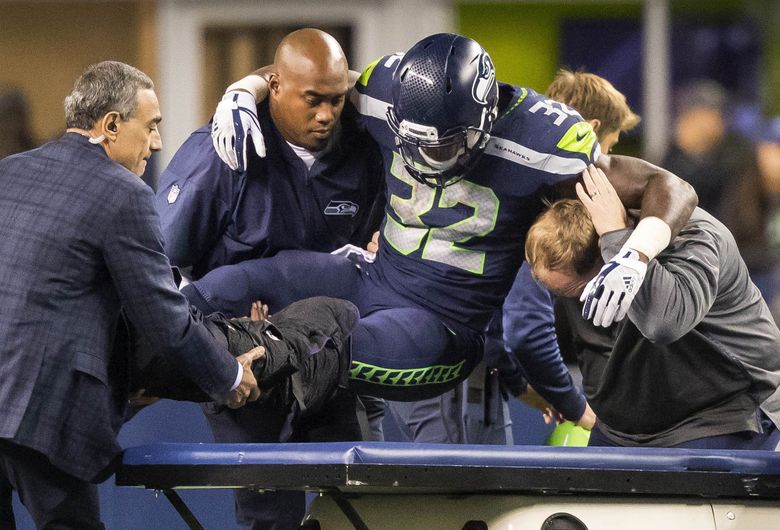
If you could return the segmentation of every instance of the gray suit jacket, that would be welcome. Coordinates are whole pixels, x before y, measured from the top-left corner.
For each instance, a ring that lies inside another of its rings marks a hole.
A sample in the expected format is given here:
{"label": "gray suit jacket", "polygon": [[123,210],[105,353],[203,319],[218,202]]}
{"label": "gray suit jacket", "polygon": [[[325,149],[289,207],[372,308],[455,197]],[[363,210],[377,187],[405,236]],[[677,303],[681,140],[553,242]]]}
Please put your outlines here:
{"label": "gray suit jacket", "polygon": [[0,161],[0,437],[44,453],[56,467],[83,480],[97,479],[120,450],[116,440],[127,400],[127,354],[112,352],[122,307],[135,330],[215,399],[223,399],[236,378],[238,368],[234,357],[216,345],[206,330],[192,319],[186,299],[177,291],[163,247],[158,217],[153,207],[153,193],[139,178],[107,157],[103,149],[70,132],[58,140]]}

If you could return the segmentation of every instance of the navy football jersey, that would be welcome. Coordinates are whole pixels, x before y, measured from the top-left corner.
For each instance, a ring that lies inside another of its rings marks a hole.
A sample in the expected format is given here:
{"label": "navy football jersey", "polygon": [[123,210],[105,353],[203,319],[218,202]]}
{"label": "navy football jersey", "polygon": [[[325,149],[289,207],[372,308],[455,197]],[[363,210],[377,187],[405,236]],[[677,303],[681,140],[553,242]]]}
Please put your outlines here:
{"label": "navy football jersey", "polygon": [[481,330],[506,296],[523,259],[525,236],[530,226],[544,207],[543,198],[551,195],[552,187],[562,181],[577,177],[599,154],[597,139],[590,125],[574,110],[526,88],[499,83],[501,107],[484,154],[463,179],[444,188],[432,188],[413,179],[407,172],[401,156],[395,149],[395,138],[387,123],[386,112],[391,100],[392,73],[402,56],[397,54],[383,57],[373,63],[363,72],[352,95],[352,102],[363,117],[363,124],[382,150],[387,190],[387,203],[378,258],[373,269],[382,280],[415,302],[446,317]]}

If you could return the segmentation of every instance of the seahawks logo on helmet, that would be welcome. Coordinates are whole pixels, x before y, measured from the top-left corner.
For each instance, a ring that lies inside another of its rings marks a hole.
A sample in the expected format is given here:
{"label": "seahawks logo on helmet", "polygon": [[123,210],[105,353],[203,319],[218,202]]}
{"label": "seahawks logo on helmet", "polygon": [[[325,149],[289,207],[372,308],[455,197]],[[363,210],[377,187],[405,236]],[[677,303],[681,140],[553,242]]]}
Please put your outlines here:
{"label": "seahawks logo on helmet", "polygon": [[494,66],[488,54],[476,41],[459,35],[444,33],[424,38],[412,47],[399,62],[392,79],[392,103],[387,110],[387,122],[395,136],[397,148],[404,161],[405,168],[412,178],[429,186],[444,187],[453,184],[462,178],[475,166],[487,143],[497,110],[498,90]]}
{"label": "seahawks logo on helmet", "polygon": [[483,53],[480,58],[479,70],[472,86],[472,95],[475,101],[483,105],[488,103],[488,96],[492,93],[496,80],[495,69],[491,59],[487,53]]}

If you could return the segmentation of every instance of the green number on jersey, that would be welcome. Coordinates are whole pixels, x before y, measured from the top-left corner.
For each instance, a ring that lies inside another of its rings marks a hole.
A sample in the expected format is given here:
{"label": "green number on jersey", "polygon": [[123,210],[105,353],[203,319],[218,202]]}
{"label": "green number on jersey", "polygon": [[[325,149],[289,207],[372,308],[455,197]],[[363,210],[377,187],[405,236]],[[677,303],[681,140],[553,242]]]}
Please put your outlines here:
{"label": "green number on jersey", "polygon": [[[384,236],[387,242],[400,253],[407,255],[417,250],[424,244],[421,258],[442,263],[477,274],[483,274],[485,252],[463,248],[457,245],[478,236],[484,236],[495,228],[499,204],[498,198],[491,189],[466,180],[462,180],[444,188],[432,188],[417,181],[409,175],[400,156],[395,152],[390,173],[412,188],[409,199],[391,195],[389,203],[399,220],[387,215],[384,231]],[[432,228],[424,224],[420,217],[434,208],[453,208],[460,203],[474,209],[471,216],[444,227]]]}

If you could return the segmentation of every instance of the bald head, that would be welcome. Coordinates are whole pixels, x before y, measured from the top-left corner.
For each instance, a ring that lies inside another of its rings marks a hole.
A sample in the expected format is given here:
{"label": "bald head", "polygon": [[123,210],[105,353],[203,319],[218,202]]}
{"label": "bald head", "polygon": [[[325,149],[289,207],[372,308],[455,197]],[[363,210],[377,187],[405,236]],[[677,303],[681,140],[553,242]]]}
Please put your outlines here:
{"label": "bald head", "polygon": [[313,68],[325,73],[347,75],[348,71],[347,60],[341,47],[334,37],[327,33],[318,29],[310,28],[306,28],[289,33],[284,37],[277,48],[274,58],[274,64],[278,70],[290,69],[294,71],[301,71],[301,69]]}
{"label": "bald head", "polygon": [[269,78],[270,96],[269,102],[272,119],[284,138],[289,142],[312,151],[320,151],[326,147],[341,113],[349,86],[349,73],[347,61],[341,46],[332,36],[318,29],[307,28],[292,32],[285,37],[277,48],[274,60],[274,71]]}

